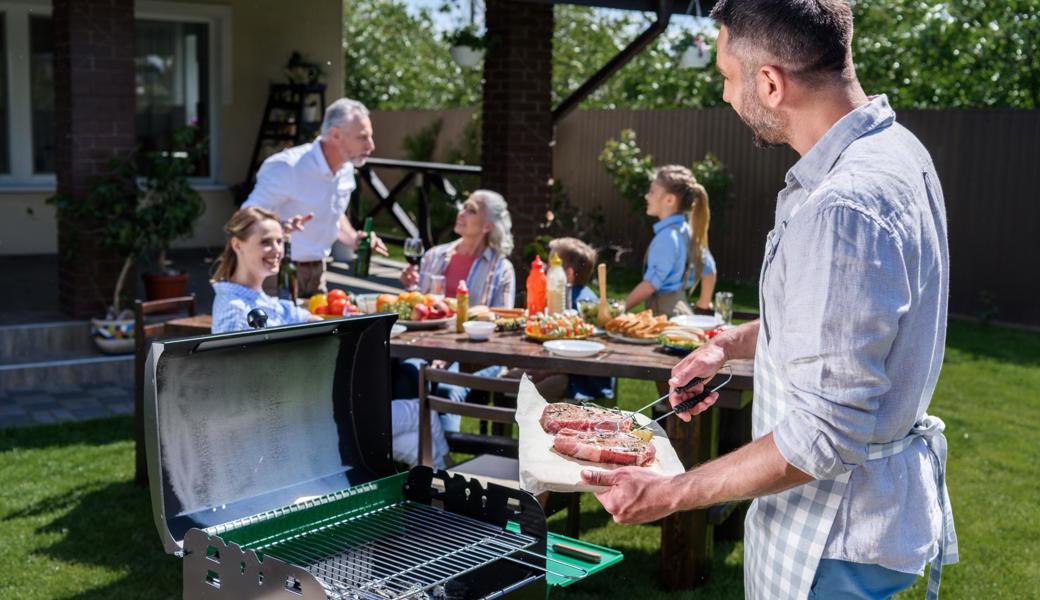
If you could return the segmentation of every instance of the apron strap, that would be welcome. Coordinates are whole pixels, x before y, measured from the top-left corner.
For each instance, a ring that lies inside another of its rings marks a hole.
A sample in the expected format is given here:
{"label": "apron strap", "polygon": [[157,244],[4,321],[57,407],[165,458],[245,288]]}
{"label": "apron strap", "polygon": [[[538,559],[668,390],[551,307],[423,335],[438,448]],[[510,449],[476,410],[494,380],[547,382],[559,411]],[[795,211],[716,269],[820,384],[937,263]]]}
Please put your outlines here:
{"label": "apron strap", "polygon": [[942,526],[936,555],[931,563],[927,588],[926,600],[938,600],[942,565],[959,562],[958,548],[952,513],[945,478],[945,471],[947,459],[947,441],[943,433],[946,424],[939,418],[925,414],[915,424],[907,436],[896,441],[880,444],[869,444],[867,450],[867,459],[871,460],[893,456],[906,449],[918,438],[923,438],[929,451],[935,474],[938,498],[942,519]]}

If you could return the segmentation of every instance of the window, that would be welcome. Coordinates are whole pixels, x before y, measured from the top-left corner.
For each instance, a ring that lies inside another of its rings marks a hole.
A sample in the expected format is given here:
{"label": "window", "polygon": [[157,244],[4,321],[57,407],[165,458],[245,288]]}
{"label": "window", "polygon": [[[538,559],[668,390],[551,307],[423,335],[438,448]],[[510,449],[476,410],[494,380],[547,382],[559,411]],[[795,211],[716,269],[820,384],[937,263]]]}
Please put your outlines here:
{"label": "window", "polygon": [[[208,120],[209,99],[208,54],[208,25],[200,23],[181,23],[138,20],[136,24],[135,80],[136,108],[136,136],[139,147],[145,151],[170,148],[172,132],[185,126],[196,125],[203,131]],[[208,176],[208,164],[204,161],[197,168],[196,176]]]}
{"label": "window", "polygon": [[30,68],[30,85],[32,141],[32,168],[34,174],[50,174],[54,172],[54,49],[52,24],[49,17],[34,17],[29,18]]}
{"label": "window", "polygon": [[0,174],[10,174],[9,151],[9,135],[8,118],[9,104],[7,90],[7,52],[6,27],[5,14],[0,13]]}
{"label": "window", "polygon": [[[139,0],[136,5],[134,77],[136,142],[142,152],[170,148],[174,131],[187,126],[196,126],[200,137],[210,141],[210,157],[196,165],[196,177],[209,177],[215,164],[217,144],[214,104],[221,94],[229,94],[229,81],[215,77],[217,69],[227,79],[228,48],[216,45],[225,40],[229,30],[228,11],[224,8]],[[54,34],[49,1],[24,0],[16,3],[0,2],[0,184],[53,186],[55,163],[55,117]],[[148,16],[152,9],[162,18]]]}

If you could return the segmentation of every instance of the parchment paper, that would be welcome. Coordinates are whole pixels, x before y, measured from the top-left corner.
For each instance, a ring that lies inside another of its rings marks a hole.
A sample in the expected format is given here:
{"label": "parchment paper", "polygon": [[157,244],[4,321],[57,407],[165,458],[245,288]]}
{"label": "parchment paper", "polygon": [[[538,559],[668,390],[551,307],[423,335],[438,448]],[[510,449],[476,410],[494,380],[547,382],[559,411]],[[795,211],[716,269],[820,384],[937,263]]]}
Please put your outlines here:
{"label": "parchment paper", "polygon": [[[553,435],[545,432],[538,422],[547,403],[526,375],[522,378],[519,388],[515,420],[519,426],[519,464],[521,489],[536,495],[544,491],[569,492],[602,491],[602,487],[586,484],[581,480],[580,471],[587,469],[613,470],[622,466],[580,460],[557,453],[553,448]],[[656,423],[649,427],[654,433],[653,443],[657,449],[654,462],[645,468],[664,475],[676,475],[682,473],[684,469],[663,429]],[[648,422],[649,418],[641,414],[635,416],[637,423],[642,424]]]}

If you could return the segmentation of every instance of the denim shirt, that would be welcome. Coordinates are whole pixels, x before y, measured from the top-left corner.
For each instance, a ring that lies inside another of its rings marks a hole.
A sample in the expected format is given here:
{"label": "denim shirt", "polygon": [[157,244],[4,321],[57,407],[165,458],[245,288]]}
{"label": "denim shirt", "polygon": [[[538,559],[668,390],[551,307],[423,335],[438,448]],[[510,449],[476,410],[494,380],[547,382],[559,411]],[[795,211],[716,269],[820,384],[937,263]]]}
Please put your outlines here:
{"label": "denim shirt", "polygon": [[789,171],[776,205],[775,226],[785,232],[767,261],[762,287],[763,315],[760,331],[785,381],[787,411],[773,433],[778,450],[790,464],[818,479],[830,479],[851,470],[851,476],[822,557],[874,564],[903,572],[920,573],[935,552],[941,526],[933,468],[923,443],[889,458],[866,462],[867,443],[885,443],[904,437],[930,404],[943,359],[949,284],[949,260],[945,207],[940,184],[928,152],[910,132],[895,122],[894,113],[883,94],[840,119]]}
{"label": "denim shirt", "polygon": [[[690,227],[684,214],[674,214],[659,221],[653,225],[654,236],[647,250],[643,279],[651,284],[657,293],[665,293],[690,288],[696,284],[696,275],[691,267],[685,286],[682,282],[682,276],[687,267],[687,256],[691,235]],[[704,248],[702,255],[702,277],[716,273],[715,261],[708,248]]]}

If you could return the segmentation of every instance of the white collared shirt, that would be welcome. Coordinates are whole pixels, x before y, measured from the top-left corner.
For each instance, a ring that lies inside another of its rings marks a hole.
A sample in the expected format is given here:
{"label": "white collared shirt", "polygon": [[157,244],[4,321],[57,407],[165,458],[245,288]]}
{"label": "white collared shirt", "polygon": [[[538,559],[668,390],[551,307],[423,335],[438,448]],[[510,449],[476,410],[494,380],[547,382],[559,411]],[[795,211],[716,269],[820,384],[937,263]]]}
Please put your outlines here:
{"label": "white collared shirt", "polygon": [[356,184],[353,165],[348,161],[336,173],[332,172],[322,151],[320,140],[284,150],[266,159],[257,173],[257,183],[243,207],[254,206],[274,211],[283,221],[297,215],[314,214],[314,218],[306,224],[303,230],[292,233],[292,260],[299,262],[321,260],[330,255],[332,245],[338,237],[340,217],[344,215]]}

